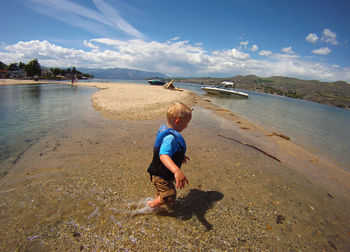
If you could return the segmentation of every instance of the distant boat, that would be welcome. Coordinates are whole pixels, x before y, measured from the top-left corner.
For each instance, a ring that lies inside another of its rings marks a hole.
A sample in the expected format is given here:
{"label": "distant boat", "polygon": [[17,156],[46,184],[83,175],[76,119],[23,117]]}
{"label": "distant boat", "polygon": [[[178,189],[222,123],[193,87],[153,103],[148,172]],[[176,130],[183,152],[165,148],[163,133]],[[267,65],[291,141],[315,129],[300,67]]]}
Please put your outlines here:
{"label": "distant boat", "polygon": [[149,84],[154,85],[164,85],[166,82],[162,80],[158,79],[150,79],[152,80],[148,80]]}
{"label": "distant boat", "polygon": [[220,84],[213,87],[201,87],[201,89],[206,91],[208,94],[221,95],[228,95],[234,97],[243,98],[247,98],[249,97],[248,94],[234,90],[234,88],[235,84],[233,82],[225,81]]}

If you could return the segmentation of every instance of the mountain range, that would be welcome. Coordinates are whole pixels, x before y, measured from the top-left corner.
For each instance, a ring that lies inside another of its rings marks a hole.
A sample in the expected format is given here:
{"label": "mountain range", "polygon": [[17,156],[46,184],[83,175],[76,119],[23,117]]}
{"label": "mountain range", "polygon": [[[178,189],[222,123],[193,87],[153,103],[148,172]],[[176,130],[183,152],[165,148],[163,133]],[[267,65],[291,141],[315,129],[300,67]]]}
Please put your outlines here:
{"label": "mountain range", "polygon": [[156,72],[150,72],[138,70],[123,68],[110,68],[106,69],[98,68],[79,68],[79,71],[93,75],[95,79],[118,79],[131,80],[155,78],[165,78],[168,77],[164,74]]}

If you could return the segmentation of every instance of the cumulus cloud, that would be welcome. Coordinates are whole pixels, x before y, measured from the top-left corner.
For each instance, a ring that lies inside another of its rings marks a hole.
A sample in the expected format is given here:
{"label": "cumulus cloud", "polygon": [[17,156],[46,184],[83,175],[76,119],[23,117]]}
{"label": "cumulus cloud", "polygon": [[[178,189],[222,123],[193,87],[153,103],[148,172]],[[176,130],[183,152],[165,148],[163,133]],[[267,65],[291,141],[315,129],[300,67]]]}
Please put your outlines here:
{"label": "cumulus cloud", "polygon": [[95,45],[92,43],[85,40],[83,41],[85,42],[83,42],[85,46],[90,48],[94,50],[98,50],[100,48],[96,45]]}
{"label": "cumulus cloud", "polygon": [[219,56],[225,58],[231,58],[235,59],[244,60],[248,59],[250,56],[249,54],[245,53],[234,48],[230,50],[215,51],[214,50],[213,55]]}
{"label": "cumulus cloud", "polygon": [[285,47],[287,48],[283,48],[280,50],[284,53],[289,54],[294,54],[294,50],[293,52],[292,47]]}
{"label": "cumulus cloud", "polygon": [[258,46],[254,44],[251,49],[251,51],[256,52],[258,50]]}
{"label": "cumulus cloud", "polygon": [[303,60],[295,54],[273,54],[269,51],[261,51],[260,54],[270,56],[262,60],[252,59],[249,55],[237,49],[224,50],[209,52],[202,47],[179,39],[166,41],[162,43],[155,41],[146,41],[139,39],[134,39],[125,41],[106,38],[97,38],[84,42],[86,49],[75,49],[53,44],[46,40],[42,41],[36,40],[16,43],[11,45],[0,45],[0,57],[4,63],[25,62],[37,58],[42,66],[55,67],[92,67],[105,68],[120,67],[159,72],[173,76],[225,76],[253,74],[260,76],[266,76],[281,75],[307,79],[332,80],[343,80],[350,81],[350,68],[329,66],[325,63],[320,63]]}
{"label": "cumulus cloud", "polygon": [[259,52],[259,55],[264,56],[268,56],[272,55],[272,52],[268,50],[263,50]]}
{"label": "cumulus cloud", "polygon": [[305,39],[306,41],[314,44],[318,41],[318,36],[316,34],[312,33],[310,33]]}
{"label": "cumulus cloud", "polygon": [[329,29],[324,29],[322,33],[321,41],[332,44],[333,45],[337,45],[338,43],[338,41],[336,39],[336,33],[333,32]]}
{"label": "cumulus cloud", "polygon": [[312,53],[320,55],[327,55],[332,51],[327,47],[322,47],[324,48],[316,49],[312,50]]}

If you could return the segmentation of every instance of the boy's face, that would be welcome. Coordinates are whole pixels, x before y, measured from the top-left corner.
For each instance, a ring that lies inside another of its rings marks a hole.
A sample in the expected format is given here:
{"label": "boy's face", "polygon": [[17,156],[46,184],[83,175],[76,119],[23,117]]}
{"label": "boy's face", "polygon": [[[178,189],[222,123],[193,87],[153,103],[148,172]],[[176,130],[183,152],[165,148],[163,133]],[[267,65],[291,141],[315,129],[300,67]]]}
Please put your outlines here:
{"label": "boy's face", "polygon": [[187,128],[189,121],[190,123],[191,117],[192,116],[188,116],[184,118],[181,118],[183,119],[177,118],[175,121],[175,125],[174,129],[179,132],[183,131],[186,127]]}

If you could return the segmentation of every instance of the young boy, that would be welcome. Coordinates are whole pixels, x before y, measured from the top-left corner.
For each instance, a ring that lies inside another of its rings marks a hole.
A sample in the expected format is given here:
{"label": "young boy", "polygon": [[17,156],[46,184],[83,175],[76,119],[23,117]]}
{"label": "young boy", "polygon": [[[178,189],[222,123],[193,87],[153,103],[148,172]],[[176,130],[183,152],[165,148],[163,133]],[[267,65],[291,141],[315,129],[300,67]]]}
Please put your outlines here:
{"label": "young boy", "polygon": [[[150,208],[157,208],[165,204],[170,208],[176,197],[176,189],[177,188],[183,188],[188,181],[186,177],[180,169],[182,163],[186,163],[189,158],[185,156],[186,148],[186,144],[184,139],[179,132],[185,129],[190,121],[192,116],[192,110],[186,105],[180,102],[175,102],[168,108],[167,115],[167,124],[161,125],[158,131],[154,147],[154,154],[153,159],[147,171],[149,172],[153,184],[157,190],[156,197],[152,200],[148,201],[147,204]],[[173,181],[176,181],[176,188],[175,188]]]}

